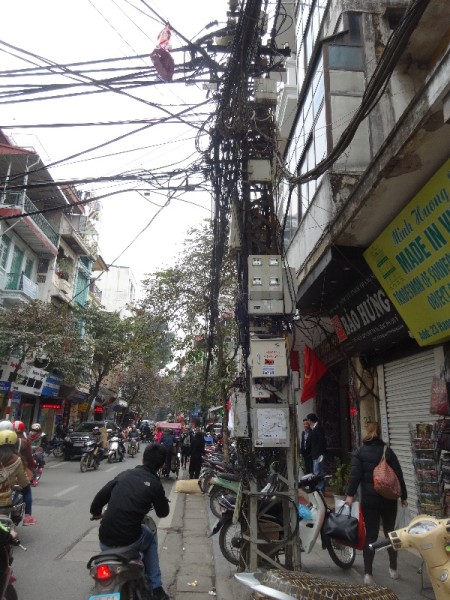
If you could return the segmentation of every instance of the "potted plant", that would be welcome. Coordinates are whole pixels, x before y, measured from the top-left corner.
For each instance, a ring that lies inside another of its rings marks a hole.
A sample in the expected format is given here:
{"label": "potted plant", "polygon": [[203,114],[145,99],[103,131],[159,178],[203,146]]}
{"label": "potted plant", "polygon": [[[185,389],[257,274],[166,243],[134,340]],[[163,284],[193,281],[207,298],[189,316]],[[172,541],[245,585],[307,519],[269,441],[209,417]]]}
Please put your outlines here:
{"label": "potted plant", "polygon": [[351,469],[351,465],[343,461],[339,458],[336,458],[335,463],[334,472],[329,482],[330,485],[333,489],[335,495],[340,496],[346,496],[346,491]]}

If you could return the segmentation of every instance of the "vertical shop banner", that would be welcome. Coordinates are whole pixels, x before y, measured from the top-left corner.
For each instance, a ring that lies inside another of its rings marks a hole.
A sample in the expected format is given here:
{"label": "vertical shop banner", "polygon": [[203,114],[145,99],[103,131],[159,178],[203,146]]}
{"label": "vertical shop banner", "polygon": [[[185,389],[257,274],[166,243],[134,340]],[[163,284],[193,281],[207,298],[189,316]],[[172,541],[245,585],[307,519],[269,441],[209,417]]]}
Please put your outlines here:
{"label": "vertical shop banner", "polygon": [[424,346],[440,343],[450,339],[450,158],[436,173],[364,253],[364,257],[419,345]]}

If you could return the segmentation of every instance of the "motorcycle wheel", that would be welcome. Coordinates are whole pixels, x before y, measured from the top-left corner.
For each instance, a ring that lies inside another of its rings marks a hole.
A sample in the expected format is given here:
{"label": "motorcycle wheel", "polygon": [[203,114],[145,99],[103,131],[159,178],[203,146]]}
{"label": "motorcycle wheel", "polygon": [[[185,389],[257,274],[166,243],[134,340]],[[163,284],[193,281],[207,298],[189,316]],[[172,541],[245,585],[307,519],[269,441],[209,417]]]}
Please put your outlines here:
{"label": "motorcycle wheel", "polygon": [[12,585],[8,585],[8,586],[3,597],[2,596],[2,600],[18,600],[18,596],[16,591],[14,587]]}
{"label": "motorcycle wheel", "polygon": [[108,463],[110,463],[110,464],[114,462],[115,462],[113,456],[114,455],[108,455],[108,459],[107,457]]}
{"label": "motorcycle wheel", "polygon": [[62,457],[64,452],[62,446],[57,446],[53,451],[53,455],[57,458],[58,458]]}
{"label": "motorcycle wheel", "polygon": [[92,466],[94,470],[98,470],[99,466],[99,464],[96,459],[97,458],[91,457],[91,461],[90,466]]}
{"label": "motorcycle wheel", "polygon": [[226,493],[231,494],[232,492],[223,489],[217,486],[214,486],[210,493],[210,507],[211,511],[215,517],[220,518],[222,514],[221,509],[219,504],[219,500],[222,494]]}
{"label": "motorcycle wheel", "polygon": [[242,536],[242,529],[240,521],[234,524],[233,525],[231,517],[221,528],[219,534],[219,546],[222,553],[226,560],[232,564],[238,566],[240,563],[240,556],[242,548],[245,542]]}
{"label": "motorcycle wheel", "polygon": [[334,539],[328,538],[326,543],[328,552],[333,562],[343,570],[347,570],[351,568],[355,560],[356,552],[354,548],[340,544]]}
{"label": "motorcycle wheel", "polygon": [[136,448],[132,446],[131,448],[130,446],[129,452],[131,457],[134,458],[134,457],[136,453]]}
{"label": "motorcycle wheel", "polygon": [[82,457],[80,463],[80,470],[83,474],[84,473],[88,470],[88,461],[89,457],[86,455]]}

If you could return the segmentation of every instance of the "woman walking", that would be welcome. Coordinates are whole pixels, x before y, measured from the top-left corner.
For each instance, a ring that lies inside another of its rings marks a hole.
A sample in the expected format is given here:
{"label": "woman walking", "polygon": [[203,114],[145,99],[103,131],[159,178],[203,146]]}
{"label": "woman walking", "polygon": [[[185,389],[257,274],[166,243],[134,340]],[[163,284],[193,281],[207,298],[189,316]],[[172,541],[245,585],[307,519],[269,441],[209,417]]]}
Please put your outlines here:
{"label": "woman walking", "polygon": [[202,465],[202,461],[205,450],[205,444],[204,437],[202,433],[198,427],[195,434],[191,441],[190,454],[189,473],[190,479],[198,479]]}
{"label": "woman walking", "polygon": [[[361,506],[366,528],[366,539],[363,554],[365,575],[364,576],[364,584],[374,584],[372,570],[374,553],[368,546],[377,540],[379,532],[381,519],[385,536],[391,531],[395,529],[395,524],[397,512],[397,501],[384,498],[374,490],[373,471],[382,458],[385,444],[381,438],[381,430],[378,422],[368,423],[362,446],[353,454],[351,469],[347,493],[346,504],[351,505],[359,485],[361,485]],[[401,488],[401,500],[403,506],[407,506],[407,493],[402,471],[396,454],[388,447],[386,451],[386,460],[395,472],[399,480]],[[397,552],[390,547],[388,551],[389,555],[389,572],[392,579],[398,579],[397,564]]]}

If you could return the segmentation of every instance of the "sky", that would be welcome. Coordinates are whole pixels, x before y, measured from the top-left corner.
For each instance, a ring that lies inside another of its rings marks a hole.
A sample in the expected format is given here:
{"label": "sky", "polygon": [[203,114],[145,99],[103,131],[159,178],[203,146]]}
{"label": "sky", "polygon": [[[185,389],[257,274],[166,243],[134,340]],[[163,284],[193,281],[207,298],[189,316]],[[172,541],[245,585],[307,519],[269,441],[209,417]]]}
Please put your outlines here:
{"label": "sky", "polygon": [[[160,119],[169,113],[185,109],[187,104],[203,102],[207,97],[201,81],[194,77],[192,83],[162,83],[146,69],[153,66],[148,55],[156,47],[158,35],[167,19],[183,37],[192,40],[207,33],[206,25],[215,19],[220,23],[208,30],[212,31],[225,24],[227,0],[168,0],[164,1],[122,0],[16,0],[3,5],[0,23],[0,128],[20,146],[34,148],[47,165],[57,163],[49,168],[55,181],[92,178],[94,181],[77,187],[98,196],[104,195],[99,226],[101,254],[107,264],[130,266],[138,282],[147,273],[174,263],[174,256],[179,253],[188,228],[211,216],[211,197],[204,189],[180,193],[184,168],[200,156],[194,144],[198,129],[178,121],[144,127],[146,123],[128,123],[132,120]],[[86,75],[86,61],[93,61],[88,76],[97,79],[131,73],[123,67],[132,67],[136,82],[150,85],[92,94],[93,87],[79,84]],[[56,84],[66,86],[33,97],[15,94],[13,102],[10,93],[30,85]],[[151,183],[95,181],[112,175],[146,173]],[[186,42],[174,33],[171,40],[175,64],[182,64],[185,54],[175,50]],[[199,125],[205,121],[205,112],[214,108],[211,104],[189,120]],[[181,176],[161,182],[160,173],[180,170]],[[111,58],[122,59],[114,62],[115,71],[100,73],[100,65],[112,65]],[[37,65],[47,69],[31,76],[23,71]],[[65,70],[53,68],[53,74],[48,74],[49,63],[66,66]],[[205,134],[200,141],[200,148],[205,149],[207,138]],[[3,72],[21,68],[20,73]],[[171,197],[167,208],[159,209]],[[37,125],[52,124],[47,129]],[[198,183],[189,178],[187,184]],[[100,145],[104,147],[85,153]]]}

